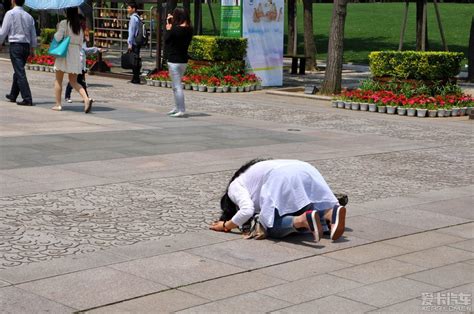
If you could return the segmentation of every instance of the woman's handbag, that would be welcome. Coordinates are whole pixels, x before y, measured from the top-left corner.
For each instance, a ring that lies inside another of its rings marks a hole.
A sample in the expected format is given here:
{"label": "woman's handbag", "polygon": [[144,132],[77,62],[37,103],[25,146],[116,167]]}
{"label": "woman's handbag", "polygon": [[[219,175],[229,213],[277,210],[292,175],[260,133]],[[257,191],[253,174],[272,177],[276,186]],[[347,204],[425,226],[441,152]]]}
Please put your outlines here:
{"label": "woman's handbag", "polygon": [[251,219],[250,222],[250,227],[248,231],[244,234],[244,239],[251,239],[260,240],[265,239],[267,235],[266,230],[262,224],[260,222],[259,214],[255,214]]}
{"label": "woman's handbag", "polygon": [[63,58],[67,56],[68,48],[68,47],[70,43],[70,37],[68,36],[63,38],[60,42],[57,42],[55,38],[53,36],[53,39],[50,45],[50,47],[47,54],[57,57]]}

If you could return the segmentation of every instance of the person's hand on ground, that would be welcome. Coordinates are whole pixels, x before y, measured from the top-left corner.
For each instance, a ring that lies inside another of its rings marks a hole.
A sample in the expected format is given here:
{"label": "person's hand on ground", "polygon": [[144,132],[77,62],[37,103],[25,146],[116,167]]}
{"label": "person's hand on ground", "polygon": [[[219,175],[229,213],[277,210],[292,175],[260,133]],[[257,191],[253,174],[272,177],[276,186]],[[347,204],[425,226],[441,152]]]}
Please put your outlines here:
{"label": "person's hand on ground", "polygon": [[225,229],[224,226],[225,221],[216,221],[211,224],[210,229],[216,231],[227,232],[230,230]]}

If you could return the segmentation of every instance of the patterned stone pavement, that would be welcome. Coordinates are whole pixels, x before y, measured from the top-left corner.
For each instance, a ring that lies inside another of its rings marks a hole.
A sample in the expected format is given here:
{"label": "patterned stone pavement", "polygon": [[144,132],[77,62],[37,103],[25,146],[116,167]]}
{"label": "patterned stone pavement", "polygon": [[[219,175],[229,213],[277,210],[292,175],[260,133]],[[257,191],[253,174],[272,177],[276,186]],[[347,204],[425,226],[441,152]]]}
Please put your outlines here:
{"label": "patterned stone pavement", "polygon": [[[268,95],[263,92],[240,94],[210,94],[191,92],[186,93],[189,117],[185,119],[169,119],[164,114],[172,105],[171,90],[129,85],[119,80],[89,77],[90,90],[96,101],[94,114],[85,117],[79,103],[65,106],[65,112],[51,112],[51,89],[53,75],[29,71],[28,75],[37,104],[34,108],[21,108],[0,100],[0,177],[0,279],[9,281],[10,276],[36,265],[117,250],[131,250],[138,245],[152,246],[178,235],[196,234],[196,239],[219,214],[218,201],[233,170],[246,160],[256,157],[299,158],[312,163],[325,177],[333,190],[348,193],[350,200],[349,212],[354,222],[349,229],[356,237],[344,243],[326,246],[330,251],[387,238],[384,234],[405,235],[441,227],[472,222],[473,216],[463,200],[454,219],[441,215],[414,229],[411,222],[399,221],[390,215],[390,210],[450,199],[450,195],[436,196],[436,192],[452,194],[452,199],[472,195],[472,171],[472,122],[466,118],[422,119],[356,112],[331,108],[328,102]],[[6,94],[10,82],[11,66],[0,60],[0,72],[8,74],[1,78],[0,92]],[[359,231],[371,221],[381,221],[389,228],[401,228],[396,232],[377,228],[367,236]],[[71,308],[85,309],[119,301],[115,299],[108,302],[68,304]],[[420,212],[446,212],[435,205],[435,209],[426,208]],[[191,252],[205,257],[209,253]],[[293,248],[291,243],[278,246]],[[279,308],[289,306],[282,302]],[[158,290],[142,291],[147,294]],[[123,299],[137,296],[127,295]]]}

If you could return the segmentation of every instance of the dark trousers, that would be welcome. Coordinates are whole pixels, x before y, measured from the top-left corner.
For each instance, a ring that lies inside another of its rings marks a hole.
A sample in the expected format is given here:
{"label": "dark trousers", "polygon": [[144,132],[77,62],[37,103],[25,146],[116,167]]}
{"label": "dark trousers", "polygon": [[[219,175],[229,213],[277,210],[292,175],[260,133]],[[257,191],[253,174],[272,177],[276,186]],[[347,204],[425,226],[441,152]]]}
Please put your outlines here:
{"label": "dark trousers", "polygon": [[[88,97],[87,86],[85,79],[85,71],[82,71],[82,74],[78,74],[77,78],[77,82],[83,87]],[[72,90],[73,89],[70,83],[68,83],[68,84],[65,91],[65,97],[66,99],[70,99]]]}
{"label": "dark trousers", "polygon": [[132,45],[132,52],[136,54],[139,58],[139,62],[138,62],[136,67],[133,68],[133,75],[132,82],[137,83],[141,82],[140,81],[140,75],[141,69],[142,63],[141,65],[140,51],[141,47],[140,46]]}
{"label": "dark trousers", "polygon": [[14,70],[13,81],[10,93],[11,98],[16,99],[20,93],[24,101],[32,102],[31,92],[26,75],[25,69],[25,65],[27,61],[28,57],[30,53],[30,45],[27,43],[10,43],[10,57],[12,65]]}

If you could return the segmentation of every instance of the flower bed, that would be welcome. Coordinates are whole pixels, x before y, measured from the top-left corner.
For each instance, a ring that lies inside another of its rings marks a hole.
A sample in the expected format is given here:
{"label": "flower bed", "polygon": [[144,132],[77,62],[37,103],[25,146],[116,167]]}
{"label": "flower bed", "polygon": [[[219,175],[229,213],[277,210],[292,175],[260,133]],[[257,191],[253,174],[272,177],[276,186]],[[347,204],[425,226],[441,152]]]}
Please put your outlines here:
{"label": "flower bed", "polygon": [[[34,56],[29,56],[27,60],[26,69],[40,71],[51,72],[55,72],[54,68],[55,58],[56,57],[45,54],[38,53]],[[86,64],[87,68],[91,68],[97,61],[97,55],[88,55],[86,60]],[[110,67],[113,65],[109,62],[105,61],[108,66]]]}
{"label": "flower bed", "polygon": [[[248,92],[261,89],[260,81],[255,74],[214,75],[209,67],[199,67],[201,70],[197,72],[192,68],[188,71],[185,74],[182,78],[183,87],[187,90],[192,90],[204,92]],[[146,77],[147,85],[152,86],[172,88],[172,86],[168,71],[161,71]]]}
{"label": "flower bed", "polygon": [[461,116],[468,114],[474,105],[474,97],[462,93],[458,86],[454,85],[434,86],[429,87],[422,85],[416,87],[403,85],[403,83],[397,82],[391,82],[390,85],[366,81],[361,84],[361,88],[353,90],[344,90],[339,97],[333,100],[333,107],[355,110],[422,117],[438,117]]}

